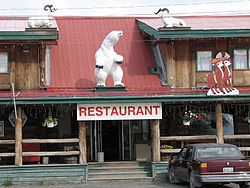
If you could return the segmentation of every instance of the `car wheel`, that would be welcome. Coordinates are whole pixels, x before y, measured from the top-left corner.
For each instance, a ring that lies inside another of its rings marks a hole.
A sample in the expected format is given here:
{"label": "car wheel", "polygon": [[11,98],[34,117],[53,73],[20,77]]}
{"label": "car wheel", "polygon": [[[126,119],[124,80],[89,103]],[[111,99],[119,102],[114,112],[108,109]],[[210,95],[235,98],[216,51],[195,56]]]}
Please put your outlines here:
{"label": "car wheel", "polygon": [[197,184],[196,180],[195,179],[193,171],[191,171],[189,180],[190,186],[190,188],[201,187],[202,187],[202,184]]}
{"label": "car wheel", "polygon": [[169,171],[169,181],[172,185],[173,184],[181,182],[177,179],[175,174],[172,168],[170,168]]}

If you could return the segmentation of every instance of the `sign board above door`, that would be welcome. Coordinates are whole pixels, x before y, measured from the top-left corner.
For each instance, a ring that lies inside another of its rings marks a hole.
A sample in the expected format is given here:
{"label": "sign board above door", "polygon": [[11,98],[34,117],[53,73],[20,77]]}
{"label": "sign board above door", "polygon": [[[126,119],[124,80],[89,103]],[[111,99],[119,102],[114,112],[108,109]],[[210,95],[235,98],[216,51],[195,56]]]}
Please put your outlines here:
{"label": "sign board above door", "polygon": [[161,103],[112,103],[108,104],[77,104],[77,121],[96,120],[119,120],[152,119],[162,119],[162,107]]}

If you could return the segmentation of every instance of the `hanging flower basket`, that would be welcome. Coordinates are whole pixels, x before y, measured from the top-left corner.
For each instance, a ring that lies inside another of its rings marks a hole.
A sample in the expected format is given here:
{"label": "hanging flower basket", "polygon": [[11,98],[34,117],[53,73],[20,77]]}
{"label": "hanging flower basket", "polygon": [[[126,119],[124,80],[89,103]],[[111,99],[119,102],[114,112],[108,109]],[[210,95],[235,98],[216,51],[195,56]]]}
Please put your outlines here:
{"label": "hanging flower basket", "polygon": [[46,118],[45,118],[43,123],[42,124],[43,126],[48,128],[52,128],[56,126],[57,126],[58,122],[58,118],[53,118],[52,115],[50,115]]}
{"label": "hanging flower basket", "polygon": [[184,121],[183,119],[183,125],[186,126],[190,126],[191,122],[192,121]]}
{"label": "hanging flower basket", "polygon": [[191,112],[192,111],[185,111],[182,116],[181,119],[182,117],[183,125],[186,126],[190,126],[191,122],[196,118],[196,114]]}

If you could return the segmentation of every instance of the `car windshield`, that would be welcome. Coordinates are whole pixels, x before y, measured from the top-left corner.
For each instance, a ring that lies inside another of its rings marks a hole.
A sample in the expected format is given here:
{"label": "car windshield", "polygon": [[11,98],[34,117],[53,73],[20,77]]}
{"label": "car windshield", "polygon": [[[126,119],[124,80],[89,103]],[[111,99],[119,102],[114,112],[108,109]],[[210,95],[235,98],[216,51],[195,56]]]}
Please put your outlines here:
{"label": "car windshield", "polygon": [[195,157],[200,159],[205,158],[241,158],[243,157],[241,153],[237,148],[233,147],[224,147],[217,146],[213,147],[201,147],[197,148]]}

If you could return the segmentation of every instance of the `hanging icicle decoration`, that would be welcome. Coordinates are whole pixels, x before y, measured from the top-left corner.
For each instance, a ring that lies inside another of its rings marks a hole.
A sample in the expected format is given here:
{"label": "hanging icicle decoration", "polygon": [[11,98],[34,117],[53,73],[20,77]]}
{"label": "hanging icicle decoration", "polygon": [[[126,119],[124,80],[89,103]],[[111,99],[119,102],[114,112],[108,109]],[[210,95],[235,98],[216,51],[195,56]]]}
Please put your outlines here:
{"label": "hanging icicle decoration", "polygon": [[1,108],[1,114],[3,115],[5,112],[5,108]]}
{"label": "hanging icicle decoration", "polygon": [[64,111],[63,106],[61,106],[60,115],[61,119],[63,117]]}

